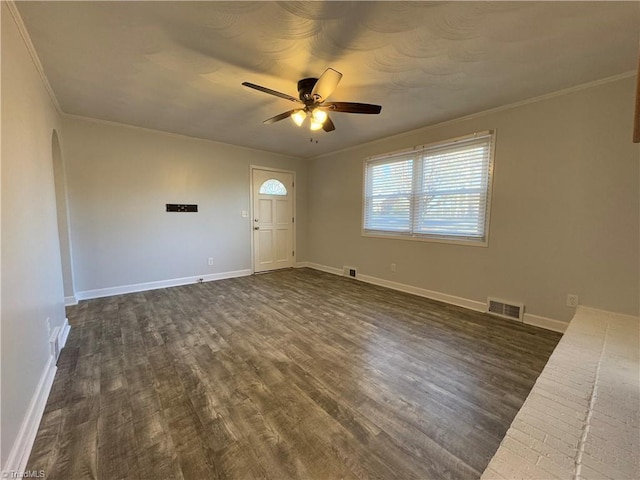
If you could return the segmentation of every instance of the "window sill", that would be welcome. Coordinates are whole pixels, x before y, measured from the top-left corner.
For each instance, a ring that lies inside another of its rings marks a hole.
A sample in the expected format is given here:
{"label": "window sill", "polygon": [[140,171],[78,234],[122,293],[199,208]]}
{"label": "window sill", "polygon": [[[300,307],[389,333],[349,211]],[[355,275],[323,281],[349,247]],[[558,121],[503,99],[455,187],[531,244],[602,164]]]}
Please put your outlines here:
{"label": "window sill", "polygon": [[488,238],[481,240],[476,240],[448,237],[425,236],[410,234],[382,233],[384,232],[369,232],[364,230],[360,233],[362,237],[377,238],[381,238],[395,240],[404,240],[424,242],[467,246],[487,248],[488,246]]}

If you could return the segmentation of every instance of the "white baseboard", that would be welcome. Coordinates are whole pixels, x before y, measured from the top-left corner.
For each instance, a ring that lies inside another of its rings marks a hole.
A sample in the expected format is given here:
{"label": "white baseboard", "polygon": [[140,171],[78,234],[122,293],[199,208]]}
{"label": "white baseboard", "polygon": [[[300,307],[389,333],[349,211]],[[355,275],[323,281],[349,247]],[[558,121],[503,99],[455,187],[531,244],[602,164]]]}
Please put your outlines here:
{"label": "white baseboard", "polygon": [[173,279],[114,287],[76,292],[76,298],[79,300],[84,300],[145,291],[197,283],[201,280],[205,282],[251,275],[252,273],[250,269],[240,270],[211,274]]}
{"label": "white baseboard", "polygon": [[567,328],[569,323],[549,318],[531,314],[524,313],[523,323],[539,327],[561,333],[564,333]]}
{"label": "white baseboard", "polygon": [[[355,279],[368,283],[404,292],[458,306],[483,313],[487,311],[487,307],[486,303],[460,297],[440,292],[433,291],[413,286],[358,273],[358,275]],[[562,333],[566,330],[568,323],[557,320],[535,315],[524,313],[524,323]],[[310,262],[304,262],[306,267],[332,274],[343,276],[343,269],[318,264]]]}
{"label": "white baseboard", "polygon": [[14,476],[14,472],[24,472],[34,443],[39,426],[54,379],[57,368],[53,356],[50,356],[41,376],[33,396],[32,397],[18,433],[4,466],[2,468],[2,478],[18,478]]}
{"label": "white baseboard", "polygon": [[74,296],[67,296],[69,297],[65,297],[64,302],[65,306],[73,306],[78,304],[78,301],[76,297]]}
{"label": "white baseboard", "polygon": [[373,284],[431,299],[481,312],[486,312],[486,303],[480,302],[426,289],[366,275],[360,274],[356,278],[364,282]]}
{"label": "white baseboard", "polygon": [[323,265],[310,262],[306,262],[308,268],[311,268],[316,270],[341,276],[343,276],[343,270],[340,268],[331,267]]}
{"label": "white baseboard", "polygon": [[[483,312],[486,310],[486,304],[468,299],[425,289],[409,285],[391,281],[359,273],[355,279],[368,283],[419,296],[459,306],[473,310]],[[343,269],[307,262],[306,266],[313,269],[341,276],[343,276]]]}
{"label": "white baseboard", "polygon": [[70,326],[67,318],[65,318],[63,324],[60,329],[58,336],[58,343],[61,351],[64,347],[66,343],[70,330]]}
{"label": "white baseboard", "polygon": [[296,262],[294,266],[294,268],[308,268],[309,266],[309,262],[305,262],[307,261],[303,262]]}

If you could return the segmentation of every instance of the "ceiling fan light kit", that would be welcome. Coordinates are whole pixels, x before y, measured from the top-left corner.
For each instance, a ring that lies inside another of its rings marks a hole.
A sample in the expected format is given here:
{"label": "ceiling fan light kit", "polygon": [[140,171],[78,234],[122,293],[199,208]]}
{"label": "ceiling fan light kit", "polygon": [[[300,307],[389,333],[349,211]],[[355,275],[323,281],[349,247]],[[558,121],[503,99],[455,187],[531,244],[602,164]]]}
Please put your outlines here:
{"label": "ceiling fan light kit", "polygon": [[303,123],[306,118],[306,112],[303,110],[295,110],[291,115],[291,117],[294,122],[297,126],[302,126]]}
{"label": "ceiling fan light kit", "polygon": [[242,85],[268,94],[304,105],[304,107],[279,114],[264,121],[265,124],[270,124],[290,117],[297,126],[302,126],[308,116],[310,130],[315,131],[322,129],[326,132],[335,131],[335,126],[324,109],[330,110],[335,112],[367,114],[380,114],[382,107],[377,105],[349,102],[335,102],[325,103],[326,99],[331,95],[342,78],[342,74],[330,67],[318,78],[304,78],[297,82],[299,98],[294,97],[262,86],[243,81]]}
{"label": "ceiling fan light kit", "polygon": [[323,124],[321,123],[316,122],[312,120],[310,124],[310,130],[315,131],[320,130],[323,126]]}
{"label": "ceiling fan light kit", "polygon": [[322,110],[318,109],[314,109],[311,113],[312,113],[312,117],[315,122],[322,124],[325,122],[328,117],[327,113]]}

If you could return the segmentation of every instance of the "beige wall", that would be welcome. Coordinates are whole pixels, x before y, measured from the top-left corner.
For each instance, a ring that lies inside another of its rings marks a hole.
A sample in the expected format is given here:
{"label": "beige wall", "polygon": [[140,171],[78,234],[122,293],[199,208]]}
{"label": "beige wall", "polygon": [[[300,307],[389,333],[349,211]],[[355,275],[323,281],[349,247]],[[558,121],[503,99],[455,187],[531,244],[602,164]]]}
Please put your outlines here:
{"label": "beige wall", "polygon": [[[306,240],[306,162],[294,158],[218,143],[107,123],[65,117],[65,156],[76,293],[80,292],[203,275],[230,272],[251,268],[251,218],[241,218],[241,210],[250,210],[250,164],[297,171],[297,234],[297,261],[304,259]],[[165,203],[198,203],[199,212],[192,214],[165,213]],[[214,257],[214,267],[208,266],[208,257]]]}
{"label": "beige wall", "polygon": [[63,301],[63,286],[57,224],[52,155],[52,135],[55,128],[60,134],[60,119],[47,94],[6,4],[2,1],[1,26],[1,136],[2,140],[1,153],[1,348],[1,437],[0,464],[3,470],[7,467],[7,458],[16,441],[20,427],[26,419],[27,409],[50,357],[48,317],[51,329],[63,324],[65,316]]}
{"label": "beige wall", "polygon": [[[482,302],[489,296],[524,302],[528,313],[565,321],[570,319],[574,310],[565,306],[567,293],[579,294],[581,304],[622,313],[637,314],[639,290],[639,179],[640,147],[631,143],[635,78],[627,78],[537,102],[421,130],[371,143],[312,160],[309,170],[309,261],[332,267],[357,266],[360,273],[421,288]],[[489,248],[361,237],[363,159],[367,156],[454,137],[487,129],[497,130],[494,183]],[[397,273],[390,272],[390,263],[397,263]]]}

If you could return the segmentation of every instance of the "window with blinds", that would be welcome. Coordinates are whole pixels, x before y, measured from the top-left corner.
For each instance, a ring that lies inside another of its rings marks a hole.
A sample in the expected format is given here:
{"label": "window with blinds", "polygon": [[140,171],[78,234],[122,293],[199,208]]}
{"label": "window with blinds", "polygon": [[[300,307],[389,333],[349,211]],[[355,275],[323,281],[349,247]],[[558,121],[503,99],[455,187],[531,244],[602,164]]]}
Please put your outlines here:
{"label": "window with blinds", "polygon": [[368,158],[365,163],[364,216],[364,235],[379,235],[441,241],[452,241],[486,245],[487,239],[493,159],[493,132],[487,131],[436,144],[415,147],[410,150]]}

